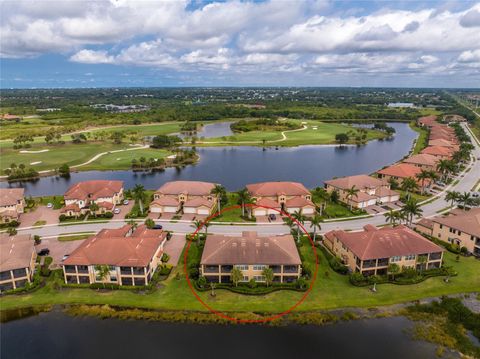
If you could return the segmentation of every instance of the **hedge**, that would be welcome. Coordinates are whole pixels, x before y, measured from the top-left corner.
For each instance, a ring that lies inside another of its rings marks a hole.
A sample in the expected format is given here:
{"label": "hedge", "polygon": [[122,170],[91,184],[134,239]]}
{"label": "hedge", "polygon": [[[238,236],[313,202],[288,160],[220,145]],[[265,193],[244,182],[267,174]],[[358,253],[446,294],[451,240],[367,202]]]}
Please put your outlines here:
{"label": "hedge", "polygon": [[[283,290],[289,290],[293,291],[302,292],[306,291],[308,287],[308,284],[301,288],[297,286],[299,281],[291,283],[273,283],[268,287],[262,284],[258,283],[256,287],[252,288],[249,284],[240,284],[236,287],[234,284],[224,283],[215,283],[215,290],[222,289],[228,290],[234,293],[249,295],[259,295],[268,294],[276,291]],[[200,287],[196,280],[194,283],[195,289],[201,292],[206,292],[212,290],[208,284],[204,287]]]}
{"label": "hedge", "polygon": [[320,249],[327,260],[331,268],[336,272],[344,275],[348,273],[349,269],[349,268],[340,262],[340,260],[330,253],[327,248],[320,244],[319,243],[316,247]]}

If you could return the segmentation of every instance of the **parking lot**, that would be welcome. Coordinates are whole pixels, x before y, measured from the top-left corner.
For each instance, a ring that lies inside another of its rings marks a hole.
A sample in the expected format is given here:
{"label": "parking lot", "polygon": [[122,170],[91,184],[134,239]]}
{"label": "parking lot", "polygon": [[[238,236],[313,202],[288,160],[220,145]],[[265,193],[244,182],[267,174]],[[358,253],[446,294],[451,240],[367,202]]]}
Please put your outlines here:
{"label": "parking lot", "polygon": [[36,223],[40,221],[45,221],[44,225],[45,224],[55,224],[59,223],[60,210],[55,210],[52,208],[48,208],[45,206],[38,206],[34,211],[26,213],[20,214],[20,220],[21,224],[20,227],[31,227]]}

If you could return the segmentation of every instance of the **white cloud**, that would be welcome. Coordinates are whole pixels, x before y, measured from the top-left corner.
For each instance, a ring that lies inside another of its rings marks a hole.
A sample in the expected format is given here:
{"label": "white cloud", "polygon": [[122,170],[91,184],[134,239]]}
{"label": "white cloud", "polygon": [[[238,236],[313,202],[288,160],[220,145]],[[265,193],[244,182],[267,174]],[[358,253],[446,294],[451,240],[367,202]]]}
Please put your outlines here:
{"label": "white cloud", "polygon": [[463,52],[459,55],[458,60],[460,62],[466,63],[475,62],[480,62],[480,49],[476,49],[478,50],[468,51]]}
{"label": "white cloud", "polygon": [[88,64],[104,64],[113,63],[114,58],[108,55],[106,51],[100,51],[88,50],[84,49],[76,53],[70,57],[70,60],[76,62]]}

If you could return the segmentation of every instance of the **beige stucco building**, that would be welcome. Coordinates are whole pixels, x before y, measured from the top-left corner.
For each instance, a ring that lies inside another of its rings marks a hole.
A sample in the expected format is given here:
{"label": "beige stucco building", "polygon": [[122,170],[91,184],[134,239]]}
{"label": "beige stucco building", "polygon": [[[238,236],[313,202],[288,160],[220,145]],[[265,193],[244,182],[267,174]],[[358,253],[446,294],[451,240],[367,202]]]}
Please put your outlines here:
{"label": "beige stucco building", "polygon": [[24,188],[2,188],[0,191],[0,223],[6,223],[19,220],[20,214],[24,213],[25,202],[24,197]]}

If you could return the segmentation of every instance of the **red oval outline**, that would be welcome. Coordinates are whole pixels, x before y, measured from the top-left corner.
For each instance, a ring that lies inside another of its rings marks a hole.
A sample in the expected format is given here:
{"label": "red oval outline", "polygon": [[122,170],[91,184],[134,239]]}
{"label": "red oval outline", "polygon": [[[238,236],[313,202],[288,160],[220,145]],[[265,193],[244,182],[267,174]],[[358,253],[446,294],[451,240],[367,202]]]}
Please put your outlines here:
{"label": "red oval outline", "polygon": [[[271,207],[254,204],[244,204],[247,207],[271,209],[276,211],[280,214],[288,217],[296,223],[303,231],[307,236],[311,244],[315,258],[315,270],[312,277],[311,282],[309,287],[302,297],[296,303],[286,310],[280,313],[261,319],[242,319],[229,316],[223,312],[213,308],[202,300],[195,290],[189,278],[187,267],[187,262],[188,252],[193,241],[187,241],[187,246],[184,253],[184,272],[189,288],[199,302],[212,313],[222,318],[238,323],[266,323],[278,319],[291,312],[304,302],[306,298],[310,293],[316,280],[318,271],[318,257],[315,245],[313,240],[303,225],[294,218],[288,213]],[[225,212],[231,210],[241,208],[240,204],[224,208],[220,211],[218,211],[205,219],[202,223],[193,233],[194,236],[203,228],[204,224],[210,221]]]}

